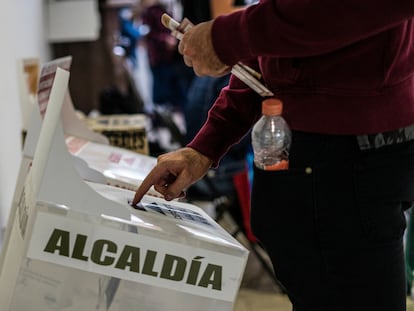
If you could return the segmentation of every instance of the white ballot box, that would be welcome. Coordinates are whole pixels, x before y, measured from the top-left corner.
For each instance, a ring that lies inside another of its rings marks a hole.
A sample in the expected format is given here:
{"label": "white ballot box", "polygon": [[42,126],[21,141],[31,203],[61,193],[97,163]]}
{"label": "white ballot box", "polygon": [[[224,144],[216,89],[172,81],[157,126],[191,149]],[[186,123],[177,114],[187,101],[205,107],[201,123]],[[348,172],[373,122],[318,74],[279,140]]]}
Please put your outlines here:
{"label": "white ballot box", "polygon": [[38,310],[46,311],[65,310],[81,311],[96,310],[124,311],[131,310],[167,310],[171,311],[194,310],[232,310],[243,275],[248,255],[248,250],[222,228],[201,209],[196,206],[176,201],[168,202],[160,198],[147,195],[135,209],[128,203],[134,195],[132,191],[82,179],[66,146],[60,117],[61,109],[69,75],[67,71],[58,68],[30,170],[23,185],[16,194],[16,212],[8,235],[0,276],[0,298],[2,311]]}
{"label": "white ballot box", "polygon": [[199,209],[176,202],[171,204],[146,198],[141,210],[132,210],[124,201],[132,194],[128,191],[97,184],[90,186],[99,193],[113,196],[106,203],[108,210],[112,206],[114,210],[122,208],[129,213],[129,218],[103,214],[95,215],[77,211],[69,206],[38,201],[30,203],[22,201],[22,214],[15,223],[16,228],[6,261],[5,278],[1,280],[8,288],[10,299],[5,299],[0,293],[1,301],[10,301],[7,310],[135,310],[232,310],[241,280],[247,255],[247,251],[235,241]]}

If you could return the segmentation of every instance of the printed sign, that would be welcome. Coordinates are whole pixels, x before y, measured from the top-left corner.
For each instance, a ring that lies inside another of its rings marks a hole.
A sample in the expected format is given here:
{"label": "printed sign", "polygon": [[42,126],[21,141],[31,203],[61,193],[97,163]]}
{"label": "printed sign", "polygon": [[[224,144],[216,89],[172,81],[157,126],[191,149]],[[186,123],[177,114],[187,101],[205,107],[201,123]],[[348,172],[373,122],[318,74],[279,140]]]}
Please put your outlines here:
{"label": "printed sign", "polygon": [[151,286],[166,288],[173,290],[226,301],[233,301],[237,293],[244,268],[245,259],[200,248],[138,234],[116,230],[106,227],[78,221],[65,217],[39,212],[34,227],[28,253],[28,257],[82,270],[147,284]]}

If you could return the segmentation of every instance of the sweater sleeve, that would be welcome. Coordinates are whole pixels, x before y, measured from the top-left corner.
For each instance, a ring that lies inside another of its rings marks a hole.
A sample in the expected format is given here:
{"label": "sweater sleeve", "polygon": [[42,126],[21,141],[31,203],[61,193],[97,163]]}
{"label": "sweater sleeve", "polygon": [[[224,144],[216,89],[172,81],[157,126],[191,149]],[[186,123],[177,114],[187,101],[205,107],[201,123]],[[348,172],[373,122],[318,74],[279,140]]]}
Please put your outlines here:
{"label": "sweater sleeve", "polygon": [[231,66],[238,61],[258,56],[270,55],[274,57],[307,57],[327,53],[359,41],[383,31],[389,29],[414,16],[414,1],[409,0],[295,0],[262,0],[261,2],[235,13],[218,17],[213,24],[212,39],[214,48],[222,61]]}
{"label": "sweater sleeve", "polygon": [[[233,145],[239,142],[249,131],[251,127],[261,114],[261,103],[262,99],[258,94],[254,92],[236,77],[232,76],[228,86],[223,88],[213,106],[209,111],[207,120],[196,136],[187,146],[197,150],[208,157],[213,160],[213,166],[217,167],[221,159]],[[250,62],[249,66],[253,65]]]}

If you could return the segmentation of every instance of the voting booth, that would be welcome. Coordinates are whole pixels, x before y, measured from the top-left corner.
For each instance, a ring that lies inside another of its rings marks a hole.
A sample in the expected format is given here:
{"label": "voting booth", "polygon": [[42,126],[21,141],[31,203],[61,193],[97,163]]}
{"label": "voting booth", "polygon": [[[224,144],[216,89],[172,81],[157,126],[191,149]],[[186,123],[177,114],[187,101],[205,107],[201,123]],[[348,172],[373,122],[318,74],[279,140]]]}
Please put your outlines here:
{"label": "voting booth", "polygon": [[135,192],[93,180],[94,174],[86,181],[81,175],[88,176],[89,166],[77,166],[73,155],[68,151],[61,119],[61,113],[68,81],[69,73],[59,68],[56,72],[32,161],[21,187],[16,187],[16,201],[15,212],[3,251],[0,279],[0,299],[3,311],[40,310],[44,311],[53,310],[172,310],[232,310],[243,275],[248,255],[248,250],[222,228],[201,209],[194,205],[175,201],[169,202],[154,196],[146,195],[138,206],[132,207],[129,203]]}

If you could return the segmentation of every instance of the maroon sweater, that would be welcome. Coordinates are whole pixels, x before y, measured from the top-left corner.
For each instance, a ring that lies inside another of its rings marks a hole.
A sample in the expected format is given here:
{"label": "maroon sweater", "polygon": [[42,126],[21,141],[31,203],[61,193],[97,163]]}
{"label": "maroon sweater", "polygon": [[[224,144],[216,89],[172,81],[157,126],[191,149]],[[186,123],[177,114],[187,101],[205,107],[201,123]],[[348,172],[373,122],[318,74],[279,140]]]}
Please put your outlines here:
{"label": "maroon sweater", "polygon": [[[257,69],[262,73],[265,84],[284,102],[284,116],[293,130],[329,134],[369,134],[391,130],[414,124],[414,0],[263,0],[258,4],[250,7],[243,11],[217,18],[213,25],[212,35],[213,45],[220,59],[229,66],[241,61]],[[208,120],[189,146],[208,156],[217,163],[230,146],[241,139],[260,116],[261,98],[233,76],[229,86],[223,90],[209,113]]]}

